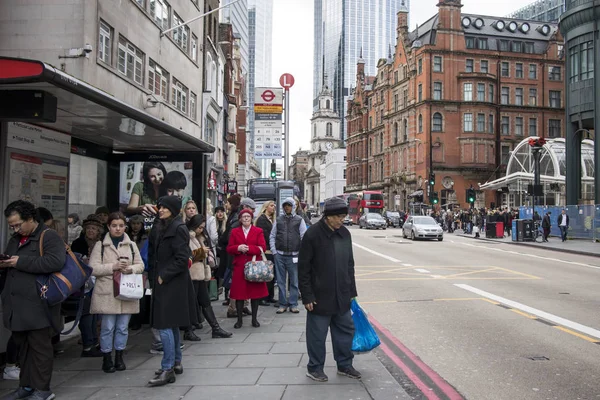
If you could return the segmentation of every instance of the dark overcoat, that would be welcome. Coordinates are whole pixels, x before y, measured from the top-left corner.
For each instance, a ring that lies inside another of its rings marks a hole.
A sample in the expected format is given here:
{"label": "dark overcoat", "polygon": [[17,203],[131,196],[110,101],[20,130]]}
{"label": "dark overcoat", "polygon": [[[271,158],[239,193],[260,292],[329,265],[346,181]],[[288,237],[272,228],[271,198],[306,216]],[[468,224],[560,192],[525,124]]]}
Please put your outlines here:
{"label": "dark overcoat", "polygon": [[[149,240],[148,256],[153,284],[152,298],[151,325],[157,329],[165,329],[191,326],[198,322],[197,315],[197,303],[192,281],[188,269],[191,256],[191,250],[189,246],[190,236],[187,228],[180,218],[175,218],[163,232],[161,232],[161,223],[157,221],[154,225]],[[158,281],[159,277],[163,280],[161,285]]]}
{"label": "dark overcoat", "polygon": [[313,313],[321,315],[332,315],[344,313],[350,309],[351,299],[357,296],[352,243],[350,232],[343,225],[340,229],[333,231],[322,218],[320,221],[307,230],[302,240],[298,264],[299,286],[303,303],[307,304],[315,302]]}
{"label": "dark overcoat", "polygon": [[[3,319],[4,327],[11,331],[27,331],[47,328],[51,326],[48,316],[48,305],[41,300],[36,282],[37,274],[48,274],[61,271],[65,263],[66,257],[65,244],[57,232],[48,228],[44,224],[39,224],[38,228],[30,235],[23,245],[20,245],[21,235],[16,234],[9,240],[5,253],[19,258],[15,267],[2,270],[4,284],[1,296],[2,301]],[[60,313],[60,304],[49,307],[51,316],[57,329],[61,326]],[[43,256],[40,255],[40,235],[46,229],[42,242]]]}

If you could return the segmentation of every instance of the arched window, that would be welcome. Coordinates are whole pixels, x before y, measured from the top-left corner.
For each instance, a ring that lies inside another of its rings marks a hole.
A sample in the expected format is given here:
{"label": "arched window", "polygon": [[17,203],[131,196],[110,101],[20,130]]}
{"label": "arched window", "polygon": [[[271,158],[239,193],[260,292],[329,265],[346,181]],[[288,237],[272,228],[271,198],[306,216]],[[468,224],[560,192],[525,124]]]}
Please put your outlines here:
{"label": "arched window", "polygon": [[212,91],[212,78],[213,80],[212,71],[212,59],[211,55],[207,51],[207,56],[205,70],[205,87],[206,91]]}
{"label": "arched window", "polygon": [[383,133],[380,133],[380,152],[383,152],[384,150],[384,142]]}
{"label": "arched window", "polygon": [[326,103],[326,109],[330,109],[330,100],[327,100]]}
{"label": "arched window", "polygon": [[326,128],[326,136],[331,137],[332,135],[332,123],[328,122],[330,123],[327,123]]}
{"label": "arched window", "polygon": [[397,144],[399,139],[399,133],[398,122],[394,123],[394,144]]}
{"label": "arched window", "polygon": [[407,119],[404,119],[403,122],[403,140],[404,142],[408,141],[408,123]]}
{"label": "arched window", "polygon": [[437,112],[433,114],[432,125],[432,131],[437,132],[441,132],[442,130],[443,122],[443,118],[441,114],[442,113]]}
{"label": "arched window", "polygon": [[313,138],[316,138],[317,134],[317,126],[315,125],[313,125]]}
{"label": "arched window", "polygon": [[423,132],[423,119],[421,114],[419,114],[418,119],[418,132],[421,133]]}

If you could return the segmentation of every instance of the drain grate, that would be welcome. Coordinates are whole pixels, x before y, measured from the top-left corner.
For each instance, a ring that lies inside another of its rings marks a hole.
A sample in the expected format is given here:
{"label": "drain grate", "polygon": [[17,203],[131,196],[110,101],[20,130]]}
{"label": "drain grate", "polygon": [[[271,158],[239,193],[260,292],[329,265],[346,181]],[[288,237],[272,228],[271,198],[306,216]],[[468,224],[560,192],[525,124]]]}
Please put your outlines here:
{"label": "drain grate", "polygon": [[548,357],[544,356],[529,356],[525,358],[527,358],[533,361],[549,361],[550,359]]}

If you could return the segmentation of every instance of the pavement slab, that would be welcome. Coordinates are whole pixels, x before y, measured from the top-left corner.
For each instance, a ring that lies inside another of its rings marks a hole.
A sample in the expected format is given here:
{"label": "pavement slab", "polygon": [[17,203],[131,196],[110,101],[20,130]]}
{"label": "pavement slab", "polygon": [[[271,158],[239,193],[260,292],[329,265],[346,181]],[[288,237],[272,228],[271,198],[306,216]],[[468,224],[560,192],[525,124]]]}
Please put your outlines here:
{"label": "pavement slab", "polygon": [[[296,367],[292,368],[265,368],[263,373],[260,377],[258,384],[265,385],[275,384],[296,385],[306,386],[307,385],[318,385],[323,383],[314,381],[306,376],[307,371],[305,367]],[[361,385],[361,381],[342,376],[336,374],[336,368],[326,367],[324,370],[325,374],[328,375],[330,383],[340,385]]]}
{"label": "pavement slab", "polygon": [[298,367],[302,356],[301,354],[269,354],[265,355],[238,355],[229,367],[234,368],[259,367],[265,368],[270,367]]}
{"label": "pavement slab", "polygon": [[322,383],[309,386],[288,386],[282,399],[283,400],[312,400],[335,399],[370,400],[372,400],[372,398],[364,387],[360,385],[351,385],[331,383],[331,376],[330,381],[326,383]]}
{"label": "pavement slab", "polygon": [[210,386],[206,385],[199,387],[195,387],[191,390],[183,397],[186,400],[211,399],[245,400],[249,399],[272,400],[280,400],[286,390],[286,385],[270,385],[266,386],[262,385],[250,386]]}

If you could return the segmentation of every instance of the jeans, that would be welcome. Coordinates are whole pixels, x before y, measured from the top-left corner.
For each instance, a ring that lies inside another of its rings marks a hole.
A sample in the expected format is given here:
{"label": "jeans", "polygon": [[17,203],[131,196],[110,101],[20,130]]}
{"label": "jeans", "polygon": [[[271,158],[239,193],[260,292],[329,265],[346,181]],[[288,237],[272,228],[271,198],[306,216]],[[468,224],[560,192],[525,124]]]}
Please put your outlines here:
{"label": "jeans", "polygon": [[103,353],[111,353],[113,349],[113,340],[114,342],[114,349],[119,351],[124,350],[127,344],[128,336],[128,324],[132,314],[104,314],[102,317],[100,339],[100,348]]}
{"label": "jeans", "polygon": [[[299,292],[298,285],[298,264],[293,262],[298,256],[275,254],[275,261],[276,271],[278,290],[279,288],[279,303],[280,307],[297,307],[298,303],[298,296]],[[286,279],[287,276],[289,276],[290,289],[288,298]]]}
{"label": "jeans", "polygon": [[342,314],[330,315],[319,315],[312,312],[307,312],[306,331],[306,342],[309,361],[307,368],[310,372],[323,371],[326,357],[326,340],[328,331],[330,328],[334,356],[338,369],[345,369],[351,367],[354,355],[352,351],[352,344],[355,330],[353,321],[350,310]]}
{"label": "jeans", "polygon": [[161,339],[163,346],[163,357],[161,363],[161,370],[171,370],[174,366],[176,362],[182,362],[182,352],[180,346],[180,335],[179,328],[174,328],[170,329],[159,329]]}
{"label": "jeans", "polygon": [[98,340],[97,335],[97,318],[96,314],[87,314],[82,316],[81,316],[78,327],[81,333],[82,343],[84,349],[88,349],[92,347],[96,344]]}
{"label": "jeans", "polygon": [[568,228],[569,227],[560,225],[559,228],[560,228],[562,241],[566,241],[567,239],[567,234]]}

